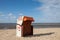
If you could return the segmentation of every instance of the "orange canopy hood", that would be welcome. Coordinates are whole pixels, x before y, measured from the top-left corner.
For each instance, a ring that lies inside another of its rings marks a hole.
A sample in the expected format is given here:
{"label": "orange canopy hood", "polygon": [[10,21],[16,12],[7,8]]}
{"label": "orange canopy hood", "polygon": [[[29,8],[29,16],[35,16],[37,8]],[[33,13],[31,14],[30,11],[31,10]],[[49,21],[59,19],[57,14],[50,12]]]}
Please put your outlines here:
{"label": "orange canopy hood", "polygon": [[34,21],[33,17],[23,16],[19,17],[18,20],[20,20],[27,21],[27,20],[31,21],[35,22]]}
{"label": "orange canopy hood", "polygon": [[23,21],[28,21],[26,20],[34,21],[34,19],[32,17],[24,16]]}

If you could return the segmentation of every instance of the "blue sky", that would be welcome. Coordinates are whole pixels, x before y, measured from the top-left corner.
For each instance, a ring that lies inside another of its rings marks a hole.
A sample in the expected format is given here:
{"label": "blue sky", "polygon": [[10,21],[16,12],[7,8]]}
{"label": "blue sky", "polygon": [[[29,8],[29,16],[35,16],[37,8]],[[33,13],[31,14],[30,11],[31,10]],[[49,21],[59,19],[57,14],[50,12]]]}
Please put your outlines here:
{"label": "blue sky", "polygon": [[59,16],[60,12],[60,7],[57,6],[60,6],[60,1],[58,0],[59,1],[55,0],[48,0],[50,1],[46,0],[0,0],[0,23],[16,23],[16,19],[21,15],[25,16],[29,16],[33,17],[36,23],[60,23],[60,14]]}

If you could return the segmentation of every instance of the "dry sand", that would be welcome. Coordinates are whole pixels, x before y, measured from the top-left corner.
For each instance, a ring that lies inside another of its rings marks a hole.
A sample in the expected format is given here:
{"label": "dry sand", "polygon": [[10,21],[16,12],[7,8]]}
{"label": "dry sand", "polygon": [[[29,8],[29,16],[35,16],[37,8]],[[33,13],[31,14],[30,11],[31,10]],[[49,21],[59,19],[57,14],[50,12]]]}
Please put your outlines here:
{"label": "dry sand", "polygon": [[21,37],[20,38],[16,37],[16,34],[15,29],[8,29],[6,30],[0,29],[0,40],[60,40],[60,28],[41,28],[35,29],[34,27],[34,35],[33,36]]}

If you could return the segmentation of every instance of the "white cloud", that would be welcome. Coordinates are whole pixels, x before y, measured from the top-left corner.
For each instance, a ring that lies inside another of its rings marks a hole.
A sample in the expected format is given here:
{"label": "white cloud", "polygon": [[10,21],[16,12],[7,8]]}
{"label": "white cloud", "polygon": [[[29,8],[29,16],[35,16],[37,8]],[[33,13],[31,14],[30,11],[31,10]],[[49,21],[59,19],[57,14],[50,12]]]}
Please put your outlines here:
{"label": "white cloud", "polygon": [[42,11],[43,13],[43,17],[39,19],[43,20],[43,22],[60,22],[60,0],[38,0],[38,2],[42,2],[44,4],[42,6],[37,8],[37,9]]}
{"label": "white cloud", "polygon": [[[1,13],[0,14],[1,18],[0,16],[0,23],[5,23],[3,22],[11,23],[9,22],[14,23],[16,22],[16,16],[12,13],[5,14]],[[5,20],[6,20],[6,21],[5,22]]]}
{"label": "white cloud", "polygon": [[9,12],[8,16],[12,16],[14,14],[10,13]]}
{"label": "white cloud", "polygon": [[14,19],[12,18],[14,18],[15,20],[16,16],[11,16],[10,18]]}
{"label": "white cloud", "polygon": [[23,14],[24,13],[19,13],[19,16],[22,16]]}
{"label": "white cloud", "polygon": [[17,16],[13,15],[13,13],[9,13],[8,15],[9,16],[5,18],[15,19],[16,17]]}

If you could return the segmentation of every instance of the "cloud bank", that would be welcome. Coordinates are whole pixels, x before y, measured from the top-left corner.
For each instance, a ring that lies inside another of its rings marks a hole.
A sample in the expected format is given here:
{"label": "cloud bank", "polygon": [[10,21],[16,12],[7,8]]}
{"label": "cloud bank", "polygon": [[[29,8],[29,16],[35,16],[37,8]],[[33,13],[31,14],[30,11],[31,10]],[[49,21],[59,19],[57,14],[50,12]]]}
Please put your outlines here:
{"label": "cloud bank", "polygon": [[42,11],[43,13],[42,19],[41,17],[40,19],[41,21],[46,22],[60,22],[60,0],[38,0],[38,2],[42,2],[44,4],[42,6],[37,8],[37,9]]}
{"label": "cloud bank", "polygon": [[0,12],[0,23],[15,23],[16,21],[16,16],[12,13],[5,14]]}
{"label": "cloud bank", "polygon": [[17,17],[22,16],[24,14],[22,13],[18,13],[18,15],[14,15],[16,14],[9,12],[11,13],[5,14],[2,12],[0,12],[0,23],[16,23]]}
{"label": "cloud bank", "polygon": [[22,16],[23,14],[24,13],[19,13],[19,16]]}
{"label": "cloud bank", "polygon": [[16,16],[12,14],[14,13],[9,13],[8,16],[10,19],[15,19],[16,17]]}

